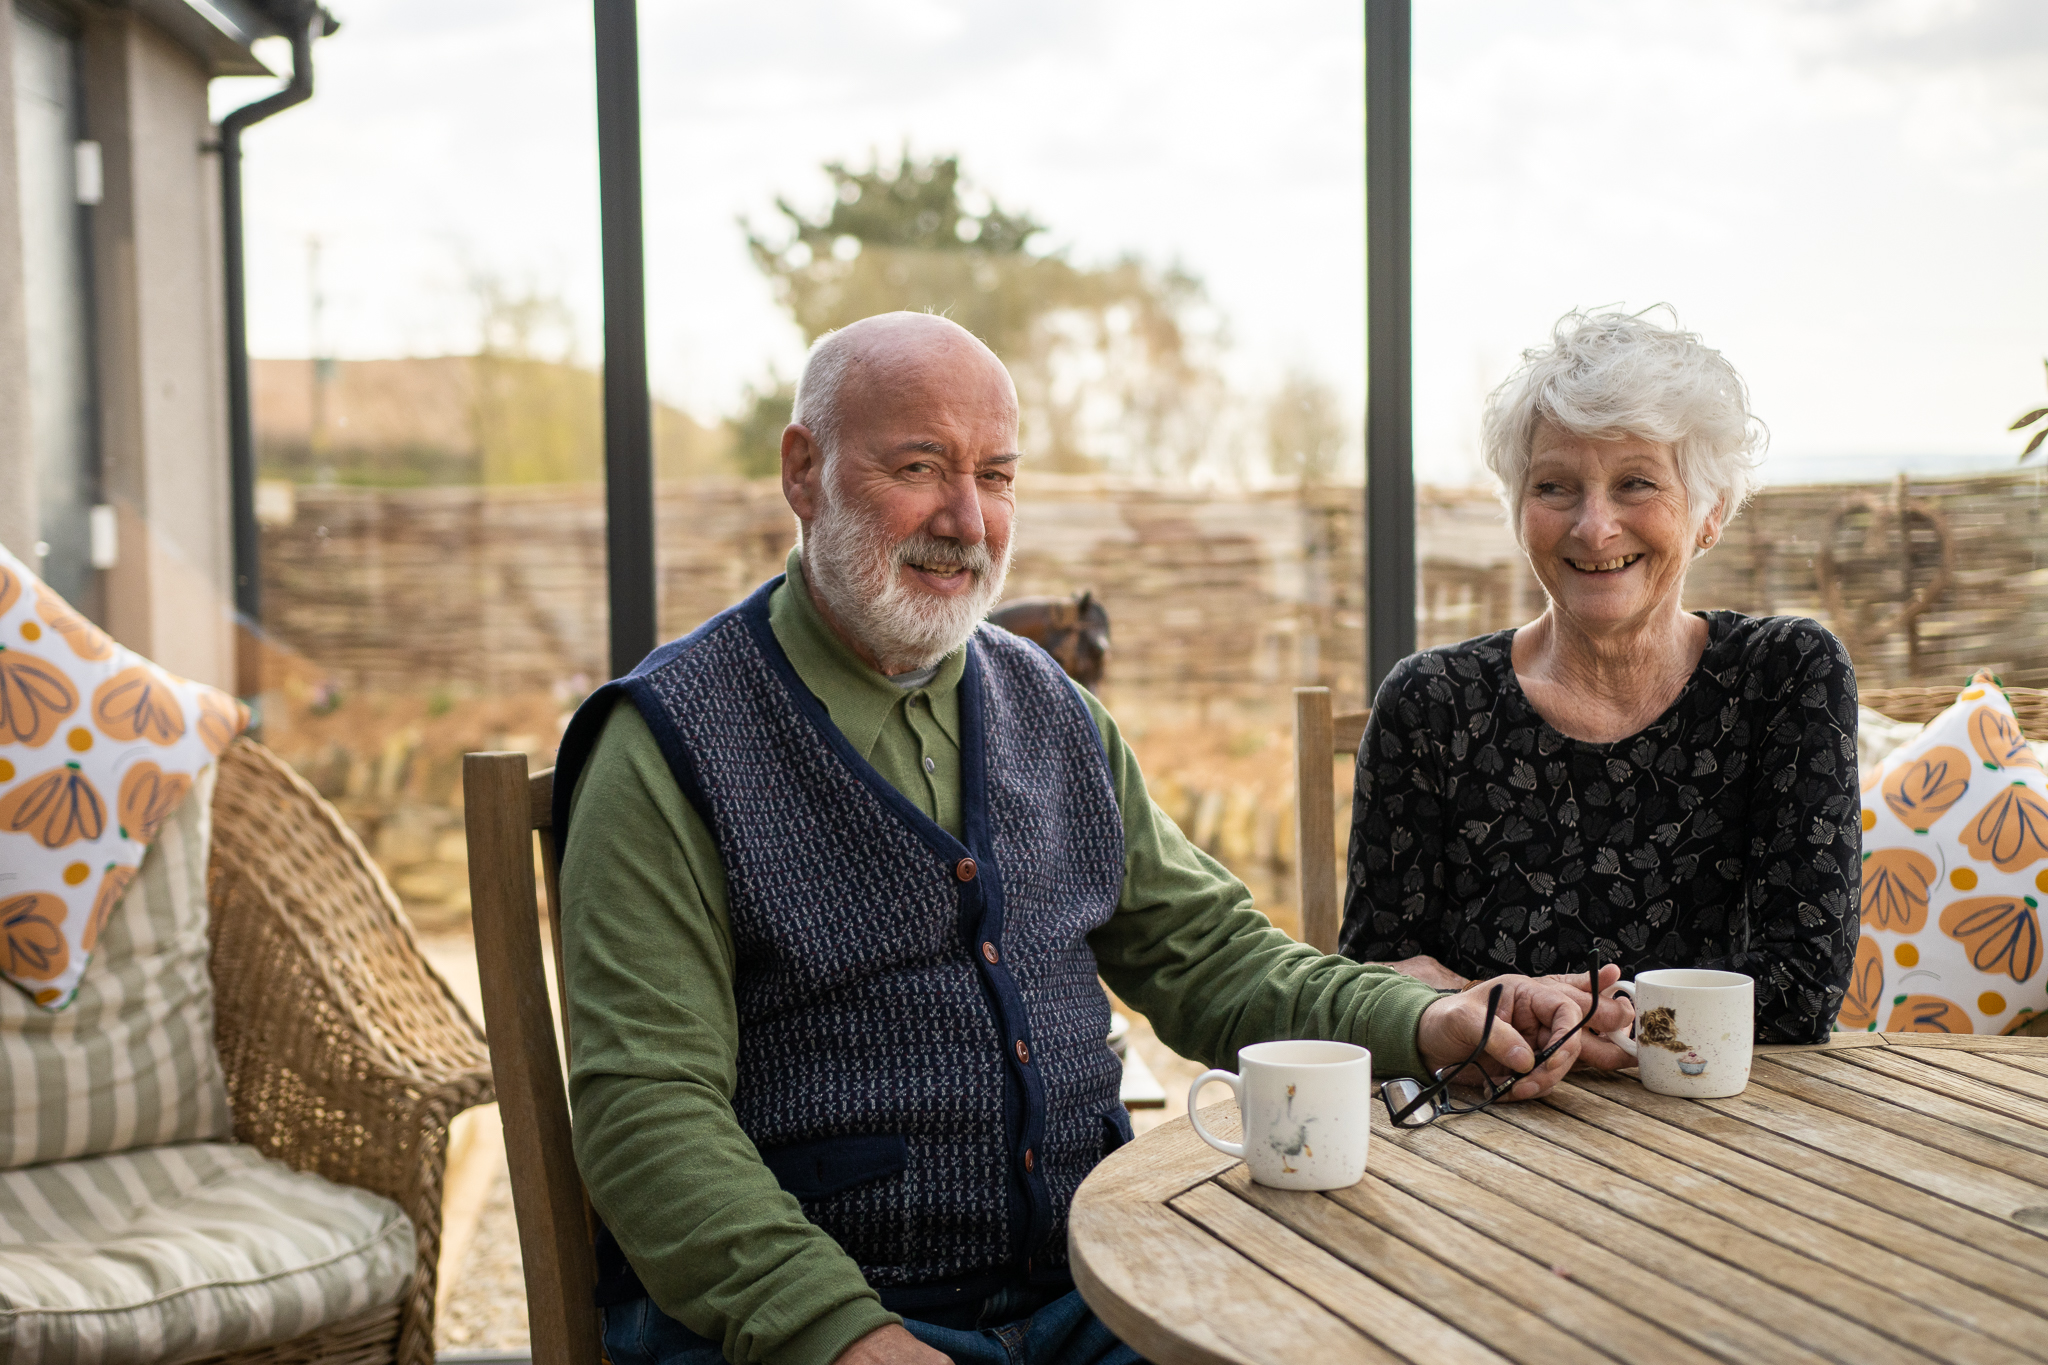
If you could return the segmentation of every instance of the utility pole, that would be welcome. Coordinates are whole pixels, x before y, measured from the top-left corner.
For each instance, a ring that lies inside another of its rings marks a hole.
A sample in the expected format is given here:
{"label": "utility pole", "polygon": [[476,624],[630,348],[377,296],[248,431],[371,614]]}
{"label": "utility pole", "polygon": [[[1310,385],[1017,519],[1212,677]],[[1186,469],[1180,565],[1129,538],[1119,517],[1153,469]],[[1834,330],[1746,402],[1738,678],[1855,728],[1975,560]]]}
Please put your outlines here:
{"label": "utility pole", "polygon": [[1412,369],[1411,8],[1409,0],[1366,0],[1367,376],[1366,471],[1366,697],[1369,705],[1393,665],[1415,650],[1416,589]]}
{"label": "utility pole", "polygon": [[594,0],[603,287],[606,531],[611,675],[624,676],[655,647],[658,632],[651,410],[647,372],[636,0]]}

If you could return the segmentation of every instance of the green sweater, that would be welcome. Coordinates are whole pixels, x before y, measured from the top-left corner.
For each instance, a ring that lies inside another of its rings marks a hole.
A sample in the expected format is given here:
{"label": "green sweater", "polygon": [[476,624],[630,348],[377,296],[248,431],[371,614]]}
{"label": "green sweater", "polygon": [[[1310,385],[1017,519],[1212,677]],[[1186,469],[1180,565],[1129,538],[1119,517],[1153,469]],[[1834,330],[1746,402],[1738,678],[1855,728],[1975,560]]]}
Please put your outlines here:
{"label": "green sweater", "polygon": [[[593,1202],[659,1307],[748,1365],[827,1365],[864,1333],[894,1321],[851,1259],[782,1190],[733,1116],[738,1033],[733,984],[736,967],[721,860],[711,832],[680,791],[647,725],[629,701],[615,706],[573,793],[574,831],[560,875],[572,1055],[571,1083],[576,1157]],[[1409,978],[1318,953],[1270,925],[1237,878],[1190,843],[1149,797],[1136,760],[1107,711],[1084,693],[1104,742],[1125,828],[1126,872],[1116,915],[1089,938],[1103,979],[1178,1052],[1213,1065],[1231,1065],[1240,1046],[1284,1036],[1347,1039],[1372,1048],[1379,1075],[1415,1073],[1418,1018],[1437,992]],[[833,722],[885,779],[956,837],[961,830],[958,695],[965,650],[949,655],[926,685],[904,689],[860,662],[817,614],[792,553],[788,581],[771,596],[770,624],[799,676],[824,704]]]}

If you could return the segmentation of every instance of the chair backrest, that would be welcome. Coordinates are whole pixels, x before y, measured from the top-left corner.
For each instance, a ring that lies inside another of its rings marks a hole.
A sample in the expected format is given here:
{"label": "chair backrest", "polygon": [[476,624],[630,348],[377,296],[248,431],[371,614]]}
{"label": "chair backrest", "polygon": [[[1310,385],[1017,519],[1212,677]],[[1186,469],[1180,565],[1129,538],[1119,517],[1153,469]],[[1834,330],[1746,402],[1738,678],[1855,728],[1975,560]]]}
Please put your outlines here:
{"label": "chair backrest", "polygon": [[[551,827],[553,768],[529,776],[525,753],[467,753],[464,762],[464,797],[473,923],[492,1069],[506,1134],[507,1160],[523,1259],[533,1360],[595,1365],[603,1358],[594,1292],[596,1274],[589,1204],[574,1161],[564,1069],[568,1019],[561,969],[557,850]],[[534,841],[537,834],[546,893],[545,903],[563,1030],[560,1048],[549,1000],[536,891]]]}
{"label": "chair backrest", "polygon": [[1336,952],[1341,915],[1336,869],[1332,759],[1357,752],[1370,711],[1334,715],[1330,691],[1327,687],[1295,688],[1295,846],[1296,880],[1303,939],[1325,953]]}

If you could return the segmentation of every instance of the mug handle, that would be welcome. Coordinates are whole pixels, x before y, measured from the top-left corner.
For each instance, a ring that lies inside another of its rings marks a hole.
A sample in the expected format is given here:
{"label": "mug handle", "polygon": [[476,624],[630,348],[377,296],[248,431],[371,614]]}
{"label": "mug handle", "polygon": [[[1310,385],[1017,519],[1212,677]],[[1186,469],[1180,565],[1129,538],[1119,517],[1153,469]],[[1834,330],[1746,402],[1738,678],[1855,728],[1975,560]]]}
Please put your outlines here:
{"label": "mug handle", "polygon": [[[1630,1056],[1639,1058],[1639,1044],[1636,1038],[1636,1011],[1632,1011],[1631,1023],[1626,1033],[1597,1033],[1598,1036],[1619,1047]],[[1628,995],[1633,1003],[1636,999],[1636,982],[1632,981],[1618,981],[1612,989]]]}
{"label": "mug handle", "polygon": [[1213,1135],[1203,1126],[1197,1105],[1198,1094],[1211,1081],[1221,1081],[1229,1085],[1237,1100],[1241,1116],[1243,1112],[1242,1082],[1238,1075],[1221,1069],[1210,1069],[1194,1080],[1188,1093],[1188,1114],[1195,1132],[1212,1147],[1226,1154],[1241,1160],[1245,1158],[1245,1149],[1241,1143],[1228,1142]]}

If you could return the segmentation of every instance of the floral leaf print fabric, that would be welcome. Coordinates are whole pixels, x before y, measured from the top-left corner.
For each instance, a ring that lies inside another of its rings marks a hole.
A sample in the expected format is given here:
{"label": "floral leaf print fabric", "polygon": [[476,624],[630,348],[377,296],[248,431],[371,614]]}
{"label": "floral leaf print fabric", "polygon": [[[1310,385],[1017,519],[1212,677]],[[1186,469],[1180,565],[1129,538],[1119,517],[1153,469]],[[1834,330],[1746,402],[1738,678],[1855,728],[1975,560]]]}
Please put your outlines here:
{"label": "floral leaf print fabric", "polygon": [[[2048,1007],[2048,956],[2042,941],[2041,901],[2048,896],[2048,779],[1994,677],[1980,672],[1959,692],[1956,703],[1885,760],[1864,798],[1863,934],[1882,979],[1868,1008],[1844,1008],[1839,1028],[1988,1034],[2009,1031]],[[1938,789],[1941,800],[1900,803],[1893,797]],[[1860,948],[1853,994],[1860,998],[1864,959]],[[1915,907],[1910,889],[1924,880],[1926,899]]]}
{"label": "floral leaf print fabric", "polygon": [[[1650,968],[1691,966],[1740,971],[1756,978],[1759,1041],[1814,1041],[1825,1034],[1843,1004],[1858,946],[1859,841],[1855,681],[1845,650],[1814,621],[1705,612],[1710,641],[1694,674],[1668,712],[1639,734],[1610,744],[1574,740],[1548,725],[1527,700],[1512,672],[1512,630],[1417,654],[1398,665],[1381,689],[1359,753],[1341,951],[1363,961],[1393,961],[1425,953],[1467,976],[1584,971],[1594,954],[1632,976]],[[1894,906],[1909,895],[1912,868],[1901,864]]]}
{"label": "floral leaf print fabric", "polygon": [[110,639],[0,547],[0,972],[47,1010],[61,1010],[72,1000],[108,917],[133,879],[148,846],[193,790],[194,783],[247,723],[241,704],[215,689],[174,677]]}

